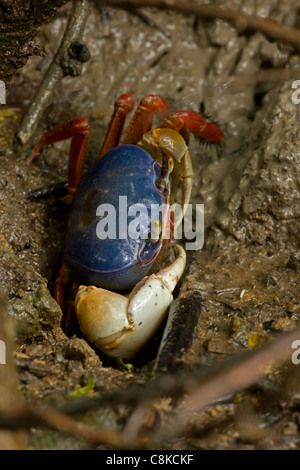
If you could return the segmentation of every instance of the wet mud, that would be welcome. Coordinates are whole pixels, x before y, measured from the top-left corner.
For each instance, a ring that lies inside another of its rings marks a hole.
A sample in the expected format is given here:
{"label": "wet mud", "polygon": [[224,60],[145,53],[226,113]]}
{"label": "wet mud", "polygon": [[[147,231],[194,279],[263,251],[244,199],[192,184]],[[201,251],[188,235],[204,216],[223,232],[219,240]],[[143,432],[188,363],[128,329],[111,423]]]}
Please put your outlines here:
{"label": "wet mud", "polygon": [[[243,35],[221,20],[206,22],[175,13],[144,10],[157,27],[144,24],[141,19],[124,11],[108,9],[101,15],[93,8],[87,24],[84,40],[91,53],[91,60],[84,65],[82,74],[75,78],[66,78],[57,86],[37,132],[25,148],[12,145],[15,130],[59,44],[69,9],[67,4],[35,39],[47,52],[47,58],[31,58],[15,77],[8,94],[7,106],[0,109],[0,290],[7,301],[7,314],[13,319],[16,342],[14,357],[18,370],[20,391],[29,400],[56,402],[68,398],[71,392],[85,385],[93,376],[96,392],[111,391],[135,383],[143,385],[147,382],[154,362],[154,353],[148,349],[138,360],[135,372],[121,371],[99,354],[81,337],[66,338],[60,327],[60,311],[50,293],[60,265],[69,209],[68,198],[63,195],[32,199],[27,197],[31,190],[64,183],[67,178],[68,141],[47,148],[30,166],[24,161],[44,130],[83,114],[92,126],[85,163],[85,170],[96,160],[110,119],[114,100],[122,93],[134,91],[137,101],[146,94],[158,93],[169,99],[174,108],[203,112],[219,124],[227,138],[222,150],[191,140],[190,147],[194,171],[192,203],[205,205],[205,240],[202,250],[188,252],[188,265],[177,292],[179,315],[192,315],[189,333],[174,361],[181,370],[202,362],[205,366],[251,348],[299,325],[300,309],[300,265],[299,244],[300,222],[299,107],[292,102],[292,81],[234,85],[232,80],[241,74],[252,75],[259,70],[286,67],[300,69],[300,58],[289,46],[270,41],[260,34]],[[287,406],[263,408],[264,391],[254,389],[237,398],[214,405],[199,414],[193,434],[170,444],[170,448],[193,449],[244,448],[299,449],[299,410]],[[298,2],[254,2],[247,0],[238,2],[246,12],[270,17],[285,24],[296,25]],[[52,432],[33,429],[29,436],[29,448],[88,448],[93,445]],[[112,429],[120,429],[130,411],[121,406],[103,410],[87,419]],[[272,383],[280,384],[280,374],[271,371],[265,378]],[[297,380],[290,394],[296,397],[300,386]],[[157,350],[160,335],[149,346]],[[167,410],[161,409],[159,418],[163,420]],[[195,302],[199,311],[196,319],[194,314]]]}

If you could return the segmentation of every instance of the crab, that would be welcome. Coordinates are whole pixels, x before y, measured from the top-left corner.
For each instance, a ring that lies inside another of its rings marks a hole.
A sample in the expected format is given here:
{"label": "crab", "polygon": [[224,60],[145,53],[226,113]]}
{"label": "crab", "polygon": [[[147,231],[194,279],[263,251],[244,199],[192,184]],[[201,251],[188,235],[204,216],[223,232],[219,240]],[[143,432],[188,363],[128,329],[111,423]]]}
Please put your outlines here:
{"label": "crab", "polygon": [[[206,142],[221,143],[224,138],[222,131],[215,123],[191,111],[179,111],[171,113],[169,103],[161,95],[148,95],[142,99],[132,117],[121,144],[119,143],[126,116],[134,107],[133,92],[119,96],[114,105],[114,110],[99,158],[93,168],[82,178],[83,163],[90,127],[86,119],[79,117],[70,122],[58,125],[43,136],[29,160],[29,164],[45,145],[71,138],[68,180],[68,191],[73,204],[66,239],[63,264],[55,283],[53,296],[64,312],[63,328],[68,335],[72,335],[74,319],[73,308],[82,332],[90,342],[111,358],[127,361],[132,360],[155,333],[167,315],[168,308],[173,298],[173,291],[184,271],[186,263],[186,252],[180,244],[174,244],[175,260],[167,267],[159,270],[165,251],[171,242],[174,225],[170,205],[175,201],[180,201],[180,215],[174,223],[178,225],[184,216],[184,209],[190,201],[193,176],[191,158],[187,146],[190,132]],[[144,215],[137,222],[132,216],[124,218],[129,206]],[[156,205],[162,209],[157,216],[152,216],[151,208]],[[160,124],[152,129],[153,120],[157,114],[161,120]],[[129,233],[133,226],[137,229],[137,224],[140,229]],[[70,294],[67,299],[66,293],[71,284]],[[110,234],[104,230],[105,226],[111,229]],[[110,209],[111,217],[107,218]]]}

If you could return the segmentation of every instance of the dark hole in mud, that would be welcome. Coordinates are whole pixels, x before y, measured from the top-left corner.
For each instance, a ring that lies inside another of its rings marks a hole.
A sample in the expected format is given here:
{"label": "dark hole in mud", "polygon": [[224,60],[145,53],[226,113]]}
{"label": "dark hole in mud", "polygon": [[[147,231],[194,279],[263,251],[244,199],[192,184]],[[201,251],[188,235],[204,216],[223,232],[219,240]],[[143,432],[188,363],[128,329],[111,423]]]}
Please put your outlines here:
{"label": "dark hole in mud", "polygon": [[260,69],[263,70],[273,69],[273,66],[271,61],[269,60],[264,60],[261,64]]}
{"label": "dark hole in mud", "polygon": [[[263,99],[265,95],[269,92],[272,87],[270,83],[266,82],[262,82],[256,84],[254,92],[254,101],[256,106],[258,107],[262,107],[263,103]],[[270,60],[266,60],[262,62],[260,69],[262,72],[274,69],[272,62]]]}
{"label": "dark hole in mud", "polygon": [[259,92],[255,94],[255,103],[259,108],[262,104],[262,101],[265,95],[265,93],[263,92]]}
{"label": "dark hole in mud", "polygon": [[273,328],[272,327],[273,320],[269,320],[271,321],[267,321],[263,322],[263,326],[264,330],[269,331]]}

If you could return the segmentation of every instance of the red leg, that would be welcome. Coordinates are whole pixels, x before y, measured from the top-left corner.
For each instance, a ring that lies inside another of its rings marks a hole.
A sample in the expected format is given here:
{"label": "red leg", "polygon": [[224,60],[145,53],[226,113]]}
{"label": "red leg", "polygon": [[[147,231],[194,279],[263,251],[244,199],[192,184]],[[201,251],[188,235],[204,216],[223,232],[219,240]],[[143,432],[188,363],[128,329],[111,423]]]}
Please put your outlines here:
{"label": "red leg", "polygon": [[114,106],[114,112],[112,116],[106,136],[100,154],[101,157],[103,155],[112,148],[118,145],[120,137],[127,114],[132,110],[134,106],[134,102],[133,93],[131,93],[122,95],[115,101]]}
{"label": "red leg", "polygon": [[53,295],[54,298],[62,310],[63,311],[64,310],[65,302],[65,293],[69,284],[70,284],[71,280],[71,275],[69,270],[65,264],[63,262],[63,264],[56,279],[54,284]]}
{"label": "red leg", "polygon": [[31,163],[36,156],[45,145],[50,144],[70,138],[72,138],[70,152],[68,176],[68,190],[72,199],[81,180],[83,164],[90,128],[85,118],[81,117],[77,117],[73,121],[59,125],[47,132],[41,139],[31,156],[27,159],[27,163]]}
{"label": "red leg", "polygon": [[154,117],[156,114],[165,115],[169,112],[169,104],[164,98],[159,95],[148,95],[141,100],[139,105],[127,129],[123,142],[123,144],[135,144],[141,139],[143,135],[151,129]]}
{"label": "red leg", "polygon": [[188,140],[188,131],[192,132],[195,136],[207,142],[220,144],[224,141],[224,136],[221,130],[218,125],[199,115],[192,112],[186,111],[179,111],[167,117],[158,127],[168,127],[177,131],[181,133],[186,140]]}
{"label": "red leg", "polygon": [[66,301],[65,308],[61,324],[61,326],[66,335],[69,337],[73,336],[79,328],[78,325],[74,303],[75,299],[78,289],[78,284],[73,283],[68,291],[67,299]]}
{"label": "red leg", "polygon": [[76,324],[77,324],[75,311],[74,304],[75,297],[78,289],[78,285],[73,283],[70,288],[71,280],[71,274],[67,266],[63,263],[58,276],[54,284],[53,297],[56,301],[62,310],[63,314],[61,321],[61,326],[63,330],[68,337],[71,337],[76,329]]}

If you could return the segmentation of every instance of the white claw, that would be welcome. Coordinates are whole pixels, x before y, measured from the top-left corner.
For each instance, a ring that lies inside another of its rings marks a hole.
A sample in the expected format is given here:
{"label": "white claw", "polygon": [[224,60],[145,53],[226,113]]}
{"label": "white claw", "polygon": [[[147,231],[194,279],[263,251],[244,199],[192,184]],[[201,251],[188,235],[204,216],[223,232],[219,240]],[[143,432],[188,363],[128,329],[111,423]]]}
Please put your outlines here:
{"label": "white claw", "polygon": [[170,292],[174,292],[173,291],[177,284],[184,271],[186,263],[186,253],[184,249],[179,245],[174,245],[175,250],[177,256],[175,261],[171,265],[157,273],[156,276],[162,280],[165,285],[166,285]]}
{"label": "white claw", "polygon": [[138,283],[128,297],[103,289],[92,286],[80,286],[75,301],[75,308],[80,327],[85,336],[108,356],[125,360],[131,360],[154,334],[167,314],[168,308],[173,298],[172,293],[185,268],[186,256],[184,249],[178,245],[175,245],[176,259],[171,265],[155,274],[146,277]]}

